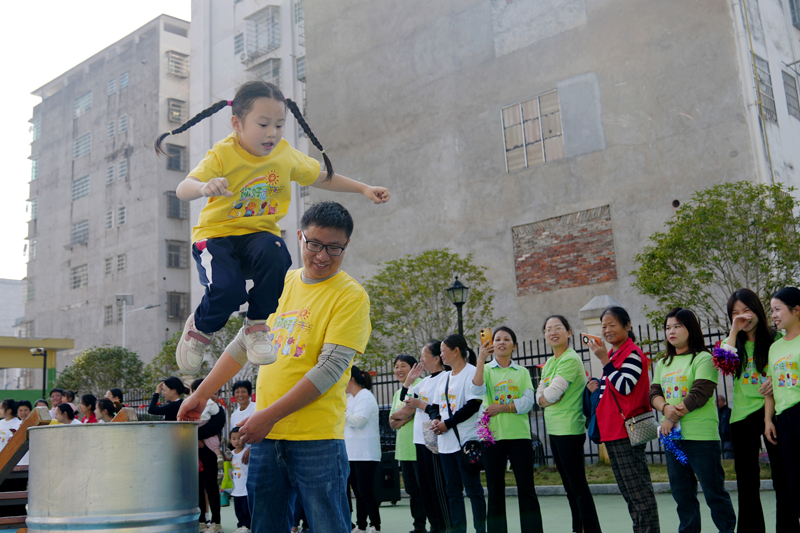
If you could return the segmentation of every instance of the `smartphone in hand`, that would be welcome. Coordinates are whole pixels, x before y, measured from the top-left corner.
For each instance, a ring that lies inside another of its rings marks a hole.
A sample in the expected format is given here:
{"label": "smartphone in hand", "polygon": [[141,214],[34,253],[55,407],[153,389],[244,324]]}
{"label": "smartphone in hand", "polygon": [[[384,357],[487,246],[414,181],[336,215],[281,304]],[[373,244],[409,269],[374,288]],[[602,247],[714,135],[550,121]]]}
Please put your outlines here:
{"label": "smartphone in hand", "polygon": [[482,328],[480,331],[480,345],[482,346],[487,340],[490,341],[490,345],[493,337],[491,328]]}
{"label": "smartphone in hand", "polygon": [[580,333],[581,339],[583,344],[588,346],[590,339],[594,340],[599,346],[604,346],[604,341],[598,336],[593,335],[586,333]]}

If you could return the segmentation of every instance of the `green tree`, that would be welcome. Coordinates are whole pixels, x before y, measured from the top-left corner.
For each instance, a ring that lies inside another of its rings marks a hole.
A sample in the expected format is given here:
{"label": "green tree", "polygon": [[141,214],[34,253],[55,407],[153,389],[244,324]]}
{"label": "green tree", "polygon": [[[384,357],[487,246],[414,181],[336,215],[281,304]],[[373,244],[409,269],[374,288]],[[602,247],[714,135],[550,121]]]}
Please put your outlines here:
{"label": "green tree", "polygon": [[358,357],[359,363],[367,368],[378,368],[388,362],[395,354],[408,353],[416,356],[425,342],[433,338],[439,338],[458,330],[456,308],[444,292],[453,282],[456,275],[469,289],[468,299],[463,308],[463,320],[464,332],[471,346],[477,345],[477,332],[479,328],[493,325],[506,319],[494,317],[493,292],[485,276],[486,267],[474,266],[472,253],[464,257],[447,249],[427,251],[384,263],[380,271],[363,284],[370,297],[373,334],[364,355]]}
{"label": "green tree", "polygon": [[722,326],[727,318],[726,302],[731,293],[746,286],[756,292],[767,306],[771,295],[779,288],[796,284],[800,276],[800,222],[795,214],[798,203],[792,194],[794,188],[743,181],[713,186],[697,192],[666,224],[666,231],[652,234],[649,244],[634,258],[639,267],[632,273],[635,278],[633,285],[641,294],[654,298],[658,304],[646,314],[653,323],[660,324],[667,311],[675,306],[688,307],[711,324]]}
{"label": "green tree", "polygon": [[137,389],[145,385],[147,380],[144,370],[144,365],[136,353],[118,346],[102,346],[87,349],[72,362],[56,379],[55,386],[85,393],[92,393],[101,398],[109,388],[115,387],[125,390]]}

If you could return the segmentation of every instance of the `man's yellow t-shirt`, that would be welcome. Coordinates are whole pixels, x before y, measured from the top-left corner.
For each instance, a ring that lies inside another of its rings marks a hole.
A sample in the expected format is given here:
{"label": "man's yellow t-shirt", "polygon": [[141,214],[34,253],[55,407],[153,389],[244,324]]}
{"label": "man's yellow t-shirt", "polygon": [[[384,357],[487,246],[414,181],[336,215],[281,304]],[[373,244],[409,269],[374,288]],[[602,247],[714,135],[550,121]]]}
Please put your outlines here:
{"label": "man's yellow t-shirt", "polygon": [[[268,324],[274,337],[273,344],[278,350],[278,362],[260,368],[257,381],[256,410],[264,409],[284,395],[316,365],[324,343],[341,345],[364,353],[371,331],[369,298],[365,290],[343,270],[321,283],[305,284],[301,278],[302,269],[288,271],[277,310],[268,319]],[[293,441],[343,439],[346,402],[345,390],[350,377],[349,369],[334,385],[312,403],[276,423],[269,435],[269,439]]]}
{"label": "man's yellow t-shirt", "polygon": [[290,146],[283,138],[268,156],[258,157],[251,154],[240,146],[236,132],[214,145],[205,158],[188,175],[206,183],[213,178],[224,177],[228,182],[228,190],[234,193],[232,197],[224,196],[210,197],[200,214],[198,224],[193,228],[192,243],[203,239],[266,232],[281,236],[278,221],[286,215],[291,199],[291,181],[295,181],[304,186],[314,183],[320,175],[320,163]]}

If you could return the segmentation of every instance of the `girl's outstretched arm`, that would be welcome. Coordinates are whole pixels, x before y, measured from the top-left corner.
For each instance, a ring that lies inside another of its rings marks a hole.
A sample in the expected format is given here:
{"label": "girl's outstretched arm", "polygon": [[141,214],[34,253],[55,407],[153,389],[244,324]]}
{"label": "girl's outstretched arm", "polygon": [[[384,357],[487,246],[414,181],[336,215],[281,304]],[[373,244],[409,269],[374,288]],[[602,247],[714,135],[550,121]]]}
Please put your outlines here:
{"label": "girl's outstretched arm", "polygon": [[354,180],[338,174],[334,173],[330,180],[326,180],[328,174],[322,170],[316,182],[312,184],[313,187],[336,192],[346,192],[361,193],[376,204],[386,203],[391,196],[389,190],[383,187],[374,187]]}

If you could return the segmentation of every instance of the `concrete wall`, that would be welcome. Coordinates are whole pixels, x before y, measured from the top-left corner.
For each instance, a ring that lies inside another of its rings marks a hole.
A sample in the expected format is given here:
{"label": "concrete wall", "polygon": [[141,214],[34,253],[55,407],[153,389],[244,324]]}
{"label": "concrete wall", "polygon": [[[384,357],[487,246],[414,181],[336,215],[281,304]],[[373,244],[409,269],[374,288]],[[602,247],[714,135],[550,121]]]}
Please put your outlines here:
{"label": "concrete wall", "polygon": [[[361,281],[375,273],[381,262],[429,249],[448,247],[460,253],[475,253],[475,262],[488,268],[488,277],[496,292],[496,309],[523,340],[539,334],[544,316],[560,312],[579,325],[578,310],[594,296],[609,293],[629,308],[636,323],[643,322],[645,301],[631,286],[634,256],[674,212],[673,201],[686,202],[697,189],[723,182],[754,179],[756,166],[748,127],[730,4],[725,0],[657,2],[625,0],[463,0],[381,3],[353,0],[306,2],[309,116],[338,172],[392,189],[394,198],[386,205],[375,206],[360,197],[311,191],[311,201],[329,197],[347,205],[357,224],[344,268]],[[511,227],[609,205],[618,280],[517,296]],[[509,174],[505,170],[501,108],[556,89],[560,92],[565,158]]]}
{"label": "concrete wall", "polygon": [[0,336],[14,336],[14,326],[17,320],[24,316],[23,292],[24,282],[20,280],[0,279],[0,300],[3,304],[0,308]]}
{"label": "concrete wall", "polygon": [[[39,178],[31,183],[31,197],[38,197],[38,220],[30,225],[29,238],[37,239],[37,257],[28,263],[28,277],[36,282],[36,299],[26,305],[25,318],[35,322],[35,337],[74,337],[76,349],[59,354],[59,371],[84,349],[103,344],[118,345],[122,344],[122,323],[117,321],[116,293],[133,293],[135,308],[158,303],[160,307],[131,314],[127,321],[127,346],[148,363],[160,350],[162,342],[183,326],[179,321],[166,319],[166,291],[189,292],[188,269],[166,269],[166,239],[188,240],[188,220],[167,219],[165,191],[174,190],[184,174],[166,169],[166,158],[156,158],[151,145],[159,132],[166,131],[166,98],[188,99],[188,79],[166,75],[166,49],[189,54],[188,23],[163,15],[34,92],[43,98],[32,114],[42,118],[42,136],[32,143],[32,154],[39,156]],[[89,243],[69,246],[72,223],[89,219]],[[92,131],[92,152],[76,160],[72,159],[73,139]],[[115,164],[128,159],[128,178],[106,184],[106,167]],[[71,189],[73,180],[89,174],[91,194],[73,202]],[[92,89],[93,95],[92,109],[73,120],[74,99]],[[71,268],[88,264],[88,287],[70,289]],[[127,131],[107,139],[107,123],[125,114],[129,117]],[[114,306],[114,324],[104,325],[104,307]],[[186,30],[186,37],[163,31],[166,23]],[[105,215],[111,209],[115,214],[114,229],[105,229]],[[127,255],[127,266],[123,272],[117,272],[117,256]],[[118,226],[117,213],[123,205],[126,209],[126,225]],[[118,90],[110,96],[106,92],[109,79],[117,79]],[[128,71],[128,87],[119,89],[119,76]],[[105,258],[112,258],[112,274],[105,273]]]}

